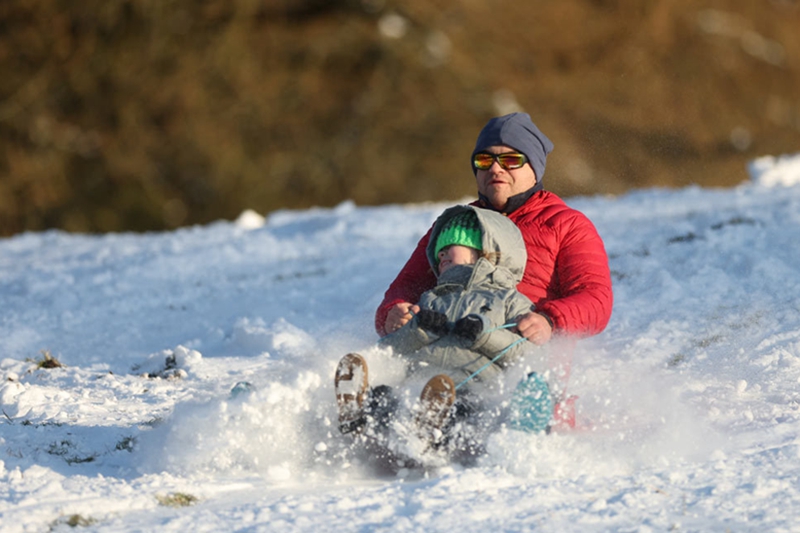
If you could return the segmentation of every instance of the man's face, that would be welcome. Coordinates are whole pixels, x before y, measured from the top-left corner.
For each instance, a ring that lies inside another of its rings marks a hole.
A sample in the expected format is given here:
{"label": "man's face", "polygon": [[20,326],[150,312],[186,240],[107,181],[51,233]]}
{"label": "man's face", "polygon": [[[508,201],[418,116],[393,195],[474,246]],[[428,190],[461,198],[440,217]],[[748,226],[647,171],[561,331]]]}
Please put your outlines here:
{"label": "man's face", "polygon": [[[495,209],[502,210],[510,197],[531,189],[536,183],[536,176],[529,162],[517,169],[505,170],[496,160],[488,170],[477,170],[476,176],[478,191],[487,198]],[[494,146],[484,150],[489,153],[498,154],[517,151],[506,146]]]}

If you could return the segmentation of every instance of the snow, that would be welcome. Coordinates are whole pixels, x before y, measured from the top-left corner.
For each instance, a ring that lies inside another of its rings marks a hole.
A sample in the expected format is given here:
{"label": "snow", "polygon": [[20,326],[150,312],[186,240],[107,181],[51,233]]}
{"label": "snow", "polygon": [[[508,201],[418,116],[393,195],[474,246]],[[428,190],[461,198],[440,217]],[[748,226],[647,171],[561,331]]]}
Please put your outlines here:
{"label": "snow", "polygon": [[[72,235],[56,231],[23,234],[0,241],[0,531],[68,530],[77,525],[91,531],[340,531],[344,530],[431,531],[798,531],[800,511],[800,247],[800,155],[760,158],[750,165],[752,180],[732,189],[643,190],[620,196],[567,199],[592,219],[606,243],[615,284],[615,309],[606,332],[578,343],[569,391],[577,396],[582,430],[542,436],[503,430],[489,438],[487,455],[476,466],[440,465],[422,473],[378,474],[353,458],[336,429],[332,377],[337,360],[348,351],[361,351],[370,361],[371,380],[392,380],[398,365],[374,345],[373,312],[389,283],[445,203],[361,208],[349,202],[335,208],[277,212],[265,218],[249,210],[233,221],[152,234]],[[65,366],[37,369],[45,350]],[[252,391],[233,396],[229,393],[237,382],[252,383]]]}

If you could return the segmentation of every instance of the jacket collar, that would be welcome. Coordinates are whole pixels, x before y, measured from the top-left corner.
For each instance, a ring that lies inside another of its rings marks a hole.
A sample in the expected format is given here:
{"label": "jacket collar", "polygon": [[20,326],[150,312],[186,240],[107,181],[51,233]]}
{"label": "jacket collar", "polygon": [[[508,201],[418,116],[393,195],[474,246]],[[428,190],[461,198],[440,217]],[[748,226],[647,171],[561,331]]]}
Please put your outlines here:
{"label": "jacket collar", "polygon": [[537,192],[543,190],[543,184],[539,180],[532,188],[528,190],[510,197],[507,201],[506,205],[501,209],[496,209],[484,195],[479,193],[479,200],[480,206],[489,209],[508,215],[515,211],[523,205]]}
{"label": "jacket collar", "polygon": [[443,273],[438,275],[437,284],[440,285],[458,285],[466,287],[472,277],[475,264],[469,264],[467,265],[455,265],[448,269]]}

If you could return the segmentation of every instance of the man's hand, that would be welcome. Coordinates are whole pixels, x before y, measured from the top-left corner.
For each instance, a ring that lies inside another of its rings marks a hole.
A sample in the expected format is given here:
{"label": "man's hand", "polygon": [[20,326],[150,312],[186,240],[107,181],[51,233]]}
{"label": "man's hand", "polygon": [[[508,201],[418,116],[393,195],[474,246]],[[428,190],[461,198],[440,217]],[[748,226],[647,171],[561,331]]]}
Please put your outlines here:
{"label": "man's hand", "polygon": [[384,329],[387,334],[391,333],[399,329],[413,318],[413,314],[419,313],[420,309],[419,306],[406,302],[402,302],[396,304],[389,309],[386,320],[384,325]]}
{"label": "man's hand", "polygon": [[549,322],[541,313],[531,312],[518,316],[517,321],[516,331],[522,336],[537,345],[543,345],[550,341],[553,332]]}

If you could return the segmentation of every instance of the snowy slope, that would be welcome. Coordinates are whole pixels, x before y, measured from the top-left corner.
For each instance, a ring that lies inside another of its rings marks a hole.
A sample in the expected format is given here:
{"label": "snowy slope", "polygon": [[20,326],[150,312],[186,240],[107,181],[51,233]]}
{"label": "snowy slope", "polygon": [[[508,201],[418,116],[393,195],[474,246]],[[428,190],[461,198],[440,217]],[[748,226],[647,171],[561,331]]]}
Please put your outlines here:
{"label": "snowy slope", "polygon": [[[70,530],[70,524],[98,531],[346,531],[350,530],[429,531],[800,531],[800,210],[800,156],[760,159],[750,166],[754,181],[729,190],[645,190],[618,197],[574,198],[568,202],[592,218],[607,245],[615,282],[615,313],[605,333],[579,343],[570,391],[579,396],[579,417],[595,429],[542,437],[505,431],[491,437],[488,454],[476,468],[444,466],[425,475],[380,476],[352,460],[334,426],[332,375],[336,360],[350,350],[368,354],[377,379],[391,379],[397,369],[374,344],[372,316],[385,288],[445,204],[364,208],[345,203],[334,209],[278,212],[265,219],[248,212],[238,220],[158,234],[71,235],[59,232],[25,234],[0,241],[0,532]],[[229,389],[239,380],[253,383],[256,392],[231,399]],[[66,366],[37,369],[44,349]],[[183,495],[188,506],[164,505]]]}

